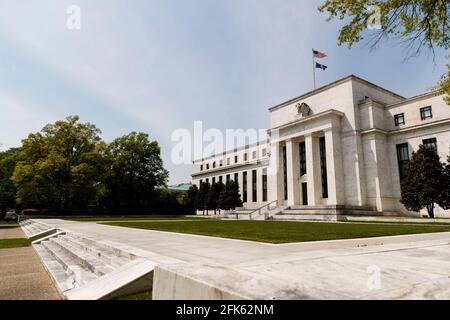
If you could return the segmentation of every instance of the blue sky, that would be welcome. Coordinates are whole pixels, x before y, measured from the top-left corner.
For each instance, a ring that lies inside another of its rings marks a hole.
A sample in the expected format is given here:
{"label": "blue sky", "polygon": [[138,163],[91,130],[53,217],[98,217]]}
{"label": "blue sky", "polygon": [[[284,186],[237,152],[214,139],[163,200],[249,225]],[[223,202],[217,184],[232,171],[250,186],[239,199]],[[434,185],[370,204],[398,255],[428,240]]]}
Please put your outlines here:
{"label": "blue sky", "polygon": [[[326,16],[317,12],[317,7],[321,1],[300,0],[149,0],[0,0],[0,136],[1,150],[20,145],[20,141],[31,132],[39,131],[45,124],[70,115],[80,115],[81,120],[95,123],[102,131],[103,138],[108,141],[131,131],[143,131],[159,141],[166,166],[170,172],[170,183],[190,181],[190,165],[172,165],[169,154],[174,144],[170,139],[171,133],[178,128],[193,129],[194,120],[202,120],[204,128],[268,128],[267,108],[312,89],[311,47],[330,54],[323,62],[330,68],[326,71],[317,70],[318,86],[351,74],[355,74],[407,97],[424,92],[434,85],[444,70],[445,52],[436,50],[436,66],[428,53],[405,62],[403,48],[388,42],[372,53],[363,44],[350,49],[336,46],[339,22],[326,22]],[[81,30],[68,30],[66,7],[75,4],[81,8]]]}

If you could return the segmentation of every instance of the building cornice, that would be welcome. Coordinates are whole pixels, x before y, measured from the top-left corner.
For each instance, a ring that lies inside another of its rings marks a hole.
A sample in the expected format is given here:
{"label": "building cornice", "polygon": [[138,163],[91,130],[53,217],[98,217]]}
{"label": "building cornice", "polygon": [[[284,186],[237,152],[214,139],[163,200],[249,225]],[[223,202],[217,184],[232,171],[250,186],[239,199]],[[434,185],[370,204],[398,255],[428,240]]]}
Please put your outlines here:
{"label": "building cornice", "polygon": [[333,117],[343,117],[344,113],[340,111],[338,111],[334,109],[331,109],[326,111],[306,117],[298,119],[282,125],[269,129],[268,128],[268,133],[269,133],[274,130],[279,130],[283,129],[288,128],[295,125],[300,124],[311,122],[320,119],[328,118]]}
{"label": "building cornice", "polygon": [[387,109],[388,109],[404,105],[410,103],[426,99],[431,97],[444,96],[438,92],[440,91],[435,90],[437,91],[433,91],[422,94],[406,99],[407,100],[402,101],[387,105],[386,108]]}
{"label": "building cornice", "polygon": [[236,171],[236,169],[241,170],[263,166],[269,165],[269,158],[264,158],[266,159],[262,159],[254,161],[249,161],[239,164],[235,164],[208,170],[195,173],[194,173],[190,175],[194,178],[207,177],[213,175],[221,174],[225,173],[229,171]]}
{"label": "building cornice", "polygon": [[353,81],[357,81],[364,84],[382,91],[394,96],[400,99],[406,99],[406,98],[396,93],[381,87],[368,81],[354,75],[350,75],[341,79],[340,79],[321,87],[289,100],[277,105],[270,107],[269,110],[271,112],[284,107],[292,104],[299,101],[315,95],[330,89],[337,86],[353,80]]}
{"label": "building cornice", "polygon": [[442,119],[444,120],[439,120],[430,122],[425,124],[421,124],[405,128],[397,129],[389,131],[389,134],[395,134],[402,133],[419,129],[422,129],[445,124],[450,124],[450,119]]}

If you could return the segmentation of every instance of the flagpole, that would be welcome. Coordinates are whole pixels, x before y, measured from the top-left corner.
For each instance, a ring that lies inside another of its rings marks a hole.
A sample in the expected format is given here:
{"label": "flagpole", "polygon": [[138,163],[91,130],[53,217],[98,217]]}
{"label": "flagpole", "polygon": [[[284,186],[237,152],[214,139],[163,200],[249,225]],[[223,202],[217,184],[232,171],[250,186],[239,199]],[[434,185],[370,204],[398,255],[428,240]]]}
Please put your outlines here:
{"label": "flagpole", "polygon": [[316,88],[316,84],[315,69],[315,64],[314,53],[314,49],[312,49],[312,59],[313,65],[312,63],[313,71],[313,75],[314,91]]}

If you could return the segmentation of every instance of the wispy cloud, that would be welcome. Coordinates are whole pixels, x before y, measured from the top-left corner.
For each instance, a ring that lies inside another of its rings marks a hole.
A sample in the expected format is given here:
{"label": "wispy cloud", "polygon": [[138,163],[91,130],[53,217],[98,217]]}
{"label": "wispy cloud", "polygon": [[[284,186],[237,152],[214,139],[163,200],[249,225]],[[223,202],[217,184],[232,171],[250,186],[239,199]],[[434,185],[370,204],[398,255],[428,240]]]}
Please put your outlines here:
{"label": "wispy cloud", "polygon": [[[170,161],[171,133],[180,126],[191,130],[195,120],[203,120],[205,128],[265,128],[269,125],[267,107],[311,89],[311,47],[317,48],[331,54],[325,63],[331,68],[318,75],[318,83],[324,84],[351,73],[355,73],[406,95],[419,93],[435,81],[441,69],[433,71],[427,58],[416,60],[413,68],[402,63],[401,49],[387,47],[375,53],[369,53],[364,49],[356,48],[351,51],[336,46],[337,24],[325,22],[325,17],[317,12],[319,1],[301,0],[231,0],[221,1],[199,0],[135,0],[131,3],[127,0],[0,0],[0,84],[2,91],[0,108],[2,121],[9,124],[0,126],[0,136],[7,146],[17,145],[26,134],[40,129],[41,125],[70,114],[79,114],[84,121],[94,122],[102,129],[107,140],[134,130],[147,132],[161,143],[165,162],[171,173],[172,183],[189,180],[190,166],[174,166]],[[79,5],[82,11],[82,26],[80,31],[71,31],[66,28],[66,7],[73,4]],[[9,123],[21,119],[20,112],[28,114],[29,121],[23,121],[14,130]],[[415,70],[421,72],[421,79],[415,79]]]}

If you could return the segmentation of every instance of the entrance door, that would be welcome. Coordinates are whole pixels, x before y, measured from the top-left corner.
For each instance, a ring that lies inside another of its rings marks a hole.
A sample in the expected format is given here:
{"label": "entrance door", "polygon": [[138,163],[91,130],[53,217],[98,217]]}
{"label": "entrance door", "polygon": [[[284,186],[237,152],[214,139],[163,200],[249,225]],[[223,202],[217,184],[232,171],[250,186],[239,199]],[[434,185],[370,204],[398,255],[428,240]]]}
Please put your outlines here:
{"label": "entrance door", "polygon": [[307,187],[307,183],[305,182],[306,183],[302,183],[302,204],[304,205],[308,205],[308,200]]}

